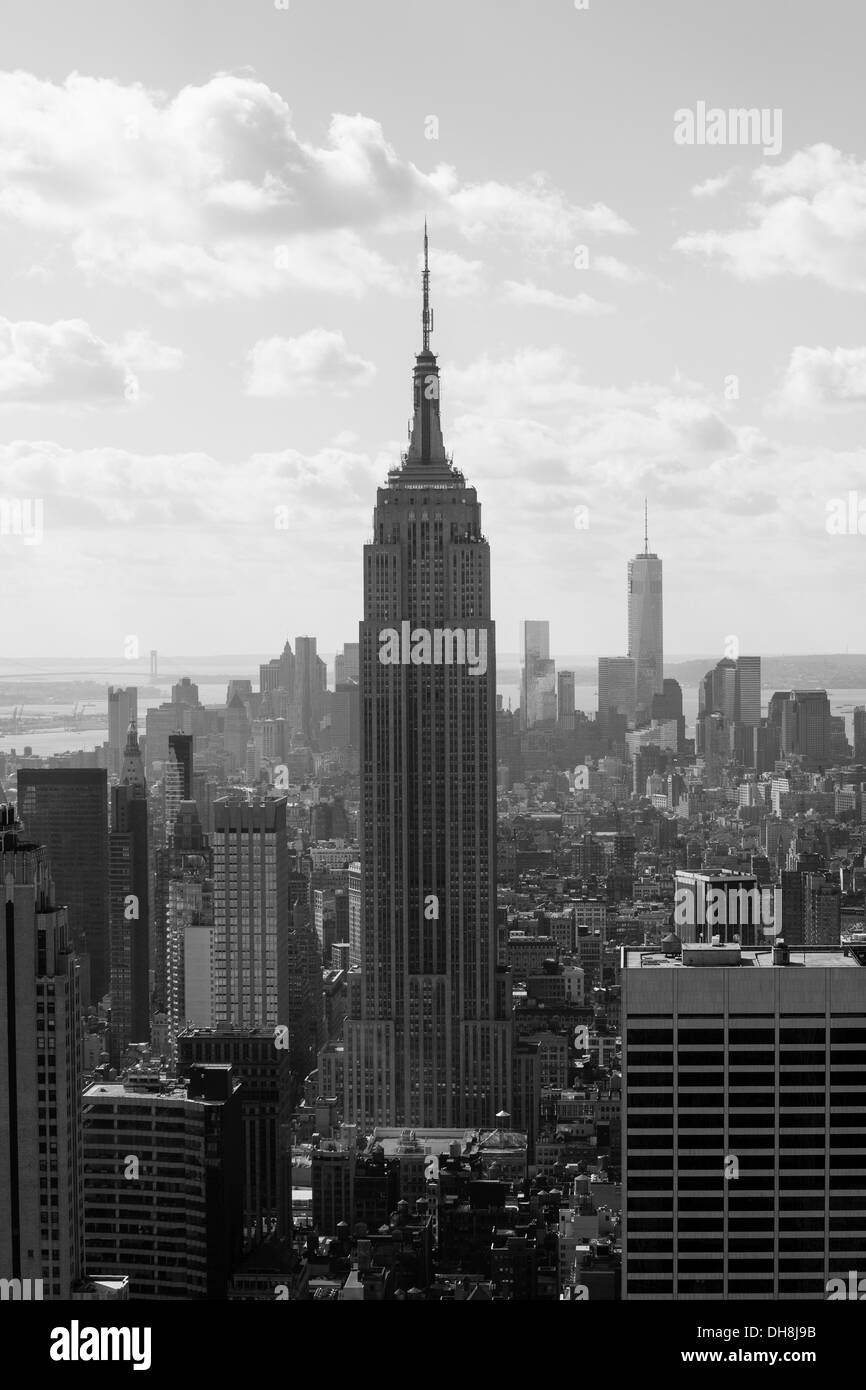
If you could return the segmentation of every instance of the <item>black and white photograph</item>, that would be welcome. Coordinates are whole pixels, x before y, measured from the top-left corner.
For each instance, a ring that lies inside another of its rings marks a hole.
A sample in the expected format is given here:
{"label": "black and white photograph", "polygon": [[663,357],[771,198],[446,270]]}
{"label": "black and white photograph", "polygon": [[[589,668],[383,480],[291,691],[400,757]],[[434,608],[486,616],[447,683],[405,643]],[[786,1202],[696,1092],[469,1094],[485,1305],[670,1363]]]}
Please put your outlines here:
{"label": "black and white photograph", "polygon": [[[701,1365],[806,1363],[825,1373],[857,1354],[859,1315],[816,1305],[866,1301],[866,7],[858,0],[0,0],[0,1329],[52,1384],[74,1374],[255,1374],[250,1346],[302,1349],[300,1315],[251,1305],[323,1302],[582,1303],[558,1323],[583,1371],[702,1374]],[[399,1340],[372,1365],[432,1366]]]}

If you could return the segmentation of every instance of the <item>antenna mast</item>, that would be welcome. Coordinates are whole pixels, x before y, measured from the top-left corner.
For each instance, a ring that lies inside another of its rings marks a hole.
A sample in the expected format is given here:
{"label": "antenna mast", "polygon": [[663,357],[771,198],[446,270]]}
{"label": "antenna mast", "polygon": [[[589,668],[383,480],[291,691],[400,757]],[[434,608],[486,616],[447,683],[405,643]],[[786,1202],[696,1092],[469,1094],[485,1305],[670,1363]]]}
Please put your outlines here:
{"label": "antenna mast", "polygon": [[429,276],[427,223],[425,217],[424,230],[424,260],[423,283],[422,332],[422,345],[424,353],[430,351],[430,334],[433,328],[433,317],[429,301]]}

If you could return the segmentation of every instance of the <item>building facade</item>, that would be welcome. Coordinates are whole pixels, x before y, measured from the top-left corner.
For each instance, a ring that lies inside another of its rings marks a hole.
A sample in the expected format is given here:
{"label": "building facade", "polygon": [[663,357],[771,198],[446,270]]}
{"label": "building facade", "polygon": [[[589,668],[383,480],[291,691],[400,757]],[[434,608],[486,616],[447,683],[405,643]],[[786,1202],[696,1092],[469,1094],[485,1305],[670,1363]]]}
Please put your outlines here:
{"label": "building facade", "polygon": [[0,880],[6,885],[0,956],[0,1275],[3,1279],[40,1281],[43,1299],[70,1299],[73,1284],[81,1277],[83,1256],[82,1145],[80,1098],[82,1079],[82,1014],[78,965],[65,910],[55,904],[50,864],[45,849],[29,840],[10,805],[0,807]]}
{"label": "building facade", "polygon": [[362,934],[360,971],[350,973],[348,1017],[345,1032],[347,1121],[361,1125],[413,1126],[482,1123],[502,1108],[511,1110],[510,991],[496,964],[495,909],[496,859],[495,630],[490,611],[490,558],[476,493],[446,456],[440,425],[438,365],[429,345],[430,318],[425,258],[423,344],[414,368],[414,416],[409,449],[377,494],[372,541],[364,549],[364,618],[360,625]]}
{"label": "building facade", "polygon": [[67,908],[72,943],[81,964],[86,1003],[90,999],[99,1000],[110,988],[108,820],[108,778],[105,769],[18,769],[18,810],[28,839],[45,846],[55,884],[56,901]]}
{"label": "building facade", "polygon": [[623,1299],[826,1299],[829,1282],[866,1262],[866,1088],[859,1059],[866,1039],[866,974],[856,954],[848,949],[685,945],[670,940],[655,950],[622,948],[623,1131]]}
{"label": "building facade", "polygon": [[653,695],[663,693],[663,589],[662,560],[648,549],[648,538],[645,533],[645,550],[628,562],[628,654],[635,662],[635,700],[637,717],[648,720],[651,712]]}
{"label": "building facade", "polygon": [[213,991],[214,1023],[247,1026],[281,1023],[279,1016],[278,989],[279,954],[286,946],[289,921],[288,882],[288,850],[286,836],[286,802],[284,798],[256,804],[236,804],[224,798],[214,803],[215,830],[212,843],[214,872],[213,915],[214,982]]}

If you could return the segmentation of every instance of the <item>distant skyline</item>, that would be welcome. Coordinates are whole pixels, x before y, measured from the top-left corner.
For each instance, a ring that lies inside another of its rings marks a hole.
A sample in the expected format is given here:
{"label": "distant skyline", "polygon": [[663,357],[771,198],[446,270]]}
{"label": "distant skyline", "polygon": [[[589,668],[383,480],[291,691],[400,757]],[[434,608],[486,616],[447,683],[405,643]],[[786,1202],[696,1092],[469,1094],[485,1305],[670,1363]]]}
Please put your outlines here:
{"label": "distant skyline", "polygon": [[[4,654],[121,652],[129,634],[146,650],[217,649],[236,638],[274,654],[295,631],[314,633],[328,653],[358,638],[362,558],[377,489],[404,446],[419,328],[419,258],[426,214],[445,444],[478,493],[492,564],[492,613],[502,647],[527,616],[549,617],[554,648],[626,651],[626,564],[643,546],[643,498],[648,497],[650,547],[665,562],[665,640],[674,650],[722,652],[728,633],[749,653],[837,654],[866,641],[862,613],[866,534],[831,534],[827,508],[862,499],[866,533],[866,175],[859,47],[838,37],[858,30],[859,4],[841,0],[828,12],[800,0],[696,8],[692,0],[591,6],[440,2],[435,13],[388,3],[241,7],[125,1],[84,9],[44,0],[37,27],[30,6],[4,4],[0,113],[0,503],[42,500],[45,532],[37,545],[0,523]],[[763,143],[682,144],[682,110],[780,112]]]}

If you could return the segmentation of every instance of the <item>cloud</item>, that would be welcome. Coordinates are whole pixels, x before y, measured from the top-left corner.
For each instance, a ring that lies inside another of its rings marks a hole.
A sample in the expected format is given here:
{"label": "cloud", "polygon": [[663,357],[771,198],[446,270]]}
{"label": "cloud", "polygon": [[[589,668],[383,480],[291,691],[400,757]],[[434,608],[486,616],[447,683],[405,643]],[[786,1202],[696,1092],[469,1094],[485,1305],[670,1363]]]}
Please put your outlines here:
{"label": "cloud", "polygon": [[675,243],[675,249],[719,262],[725,270],[743,280],[764,280],[780,276],[812,278],[834,288],[864,292],[866,288],[866,162],[861,164],[825,143],[801,150],[783,165],[761,165],[751,177],[758,196],[745,210],[749,225],[730,231],[709,230],[680,237]]}
{"label": "cloud", "polygon": [[456,178],[440,176],[441,186],[449,192],[451,206],[461,231],[470,241],[493,236],[500,241],[510,237],[518,239],[523,246],[539,255],[557,250],[571,252],[575,239],[584,232],[619,236],[632,234],[634,230],[621,216],[604,204],[597,203],[586,209],[570,203],[564,194],[541,175],[519,185],[508,185],[493,181],[462,188],[454,186]]}
{"label": "cloud", "polygon": [[[473,297],[482,293],[486,287],[485,267],[482,261],[469,259],[458,254],[436,247],[431,252],[430,263],[436,297],[442,296],[457,298]],[[418,261],[419,277],[424,258],[419,254]],[[410,289],[415,290],[416,285],[420,282],[420,277]]]}
{"label": "cloud", "polygon": [[76,645],[91,640],[110,645],[106,635],[116,631],[116,653],[121,658],[124,633],[145,633],[158,622],[163,633],[175,620],[171,594],[181,588],[206,629],[215,603],[221,604],[219,621],[208,632],[215,646],[226,631],[227,613],[248,632],[248,618],[238,608],[238,568],[226,556],[243,556],[244,583],[265,593],[278,579],[294,589],[303,574],[303,594],[293,609],[309,631],[329,613],[345,613],[348,594],[354,618],[372,501],[400,447],[375,457],[335,444],[304,454],[294,450],[255,454],[241,460],[200,452],[145,454],[118,448],[73,449],[53,441],[18,441],[0,447],[0,476],[15,483],[5,493],[43,501],[43,544],[26,546],[12,537],[0,538],[0,581],[26,584],[28,601],[3,639],[6,650],[25,649],[35,632],[55,650],[68,633]]}
{"label": "cloud", "polygon": [[591,263],[591,268],[608,277],[621,283],[632,284],[644,283],[650,278],[638,268],[623,262],[612,256],[602,255],[594,258]]}
{"label": "cloud", "polygon": [[548,308],[576,315],[600,315],[614,312],[613,306],[601,302],[582,292],[574,296],[563,295],[536,285],[531,281],[519,282],[509,280],[505,282],[503,289],[503,298],[508,302],[516,304]]}
{"label": "cloud", "polygon": [[[816,604],[836,612],[840,593],[854,596],[863,562],[856,546],[840,547],[826,531],[827,499],[846,496],[864,474],[866,449],[843,451],[777,440],[727,412],[721,395],[679,375],[666,382],[637,381],[616,390],[587,380],[578,357],[558,347],[478,359],[446,372],[443,397],[453,416],[446,419],[446,440],[458,460],[471,460],[471,480],[477,487],[493,549],[494,575],[520,573],[523,613],[563,589],[605,597],[621,592],[625,560],[642,547],[644,495],[649,498],[650,544],[665,557],[668,615],[678,631],[692,623],[695,594],[721,633],[747,629],[759,591],[763,604],[784,607],[785,595],[799,590],[806,563]],[[755,587],[755,556],[771,554],[774,561],[758,591]],[[574,507],[589,508],[589,528],[576,530]],[[845,600],[853,619],[853,597]]]}
{"label": "cloud", "polygon": [[245,393],[250,396],[287,398],[301,396],[323,389],[342,394],[370,383],[377,372],[374,364],[349,351],[342,332],[315,328],[300,336],[288,339],[277,336],[257,341],[247,354],[248,369],[245,381]]}
{"label": "cloud", "polygon": [[792,352],[781,386],[771,402],[771,409],[777,413],[798,416],[819,414],[825,411],[866,407],[866,347],[828,349],[823,347],[796,346]]}
{"label": "cloud", "polygon": [[[19,440],[0,447],[0,472],[15,479],[21,494],[52,498],[58,532],[109,531],[118,526],[202,529],[206,533],[248,528],[272,530],[274,506],[279,503],[307,511],[320,523],[336,513],[345,517],[361,504],[360,529],[369,522],[370,499],[392,459],[372,459],[367,455],[334,443],[306,455],[294,449],[252,455],[242,462],[197,451],[147,455],[112,447],[76,450],[51,441]],[[339,515],[328,531],[339,532]]]}
{"label": "cloud", "polygon": [[691,190],[692,196],[696,198],[712,198],[729,186],[739,171],[734,167],[722,175],[708,178],[703,182],[693,186]]}
{"label": "cloud", "polygon": [[182,352],[159,344],[145,331],[129,332],[119,344],[112,344],[98,337],[84,320],[61,320],[48,324],[29,321],[15,322],[0,317],[0,402],[10,404],[94,403],[135,398],[139,391],[131,370],[173,369],[182,363]]}
{"label": "cloud", "polygon": [[[587,381],[577,356],[557,347],[477,359],[445,373],[445,441],[478,489],[492,550],[496,613],[514,612],[513,577],[518,572],[523,614],[553,595],[583,594],[602,604],[596,641],[624,608],[624,562],[642,546],[644,495],[649,498],[650,540],[665,560],[667,615],[676,631],[693,622],[694,604],[719,633],[745,631],[757,603],[784,611],[786,595],[800,590],[805,565],[816,610],[856,614],[856,597],[863,585],[860,547],[826,532],[828,502],[858,488],[866,467],[866,449],[844,451],[775,441],[752,424],[735,424],[719,396],[683,376],[610,388]],[[303,624],[310,631],[359,604],[362,547],[369,534],[371,504],[403,442],[394,438],[373,454],[362,452],[348,433],[317,450],[261,452],[241,460],[197,452],[146,455],[115,448],[71,449],[55,442],[18,441],[0,448],[0,476],[15,480],[15,495],[44,499],[44,544],[25,547],[9,538],[0,548],[0,575],[12,570],[27,587],[29,605],[6,638],[10,651],[33,632],[33,613],[50,614],[51,630],[103,633],[116,629],[118,657],[124,634],[170,629],[174,616],[168,597],[182,583],[188,600],[205,615],[219,609],[221,626],[200,629],[214,646],[229,614],[240,615],[236,567],[226,564],[226,554],[243,554],[246,587],[273,585],[275,575],[304,575]],[[755,555],[774,555],[760,590],[755,587]],[[589,530],[576,530],[572,515],[577,504],[589,507]],[[573,623],[573,599],[552,614]],[[288,528],[276,524],[277,508],[284,509]]]}
{"label": "cloud", "polygon": [[[54,238],[89,281],[106,281],[155,293],[167,302],[259,295],[304,287],[358,297],[370,289],[402,293],[403,279],[370,239],[417,226],[427,212],[436,228],[449,228],[470,241],[513,239],[539,253],[564,253],[581,230],[620,235],[631,230],[622,217],[601,203],[580,209],[541,174],[522,184],[462,183],[454,169],[443,164],[427,175],[395,150],[379,122],[363,115],[334,114],[322,145],[301,139],[286,101],[265,83],[246,75],[218,74],[200,86],[187,86],[172,96],[75,73],[59,85],[20,71],[0,74],[0,217]],[[445,266],[446,280],[481,274],[477,261],[458,266],[456,258]]]}
{"label": "cloud", "polygon": [[156,342],[148,330],[131,330],[126,333],[116,348],[117,355],[129,369],[145,371],[171,371],[180,369],[184,362],[183,350]]}

